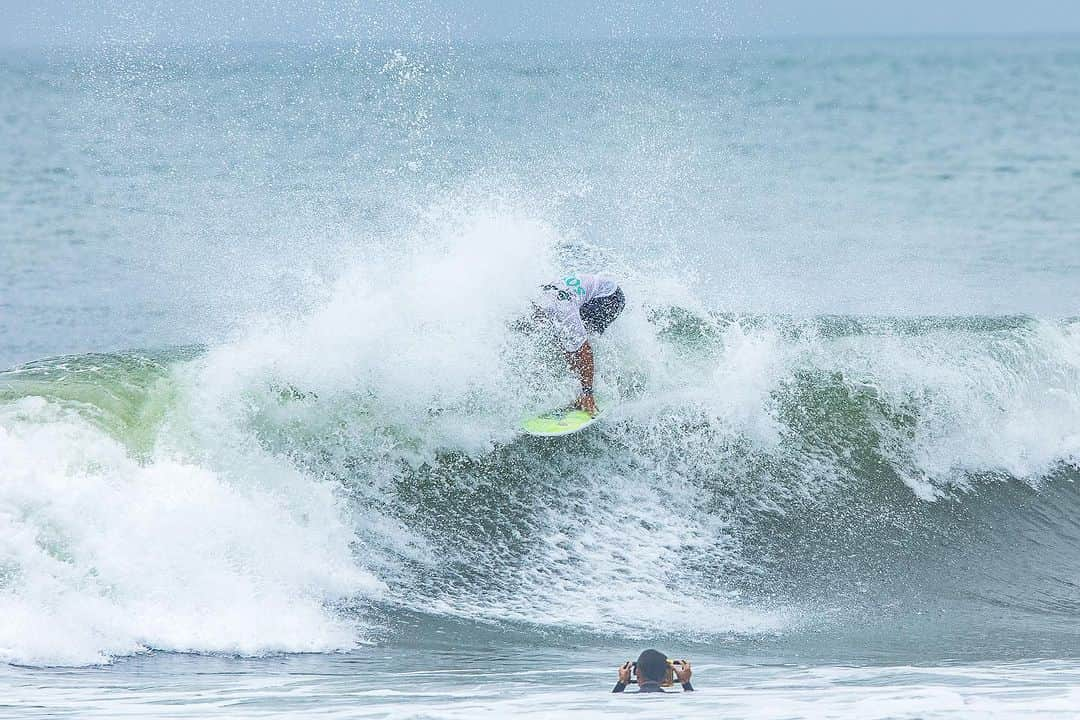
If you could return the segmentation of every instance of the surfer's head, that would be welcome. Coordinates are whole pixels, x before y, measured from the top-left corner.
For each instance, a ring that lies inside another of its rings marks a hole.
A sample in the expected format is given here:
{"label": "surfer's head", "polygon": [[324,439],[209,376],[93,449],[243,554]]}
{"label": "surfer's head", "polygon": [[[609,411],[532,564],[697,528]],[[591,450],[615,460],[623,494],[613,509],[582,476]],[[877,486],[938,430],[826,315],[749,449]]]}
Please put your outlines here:
{"label": "surfer's head", "polygon": [[636,671],[638,682],[664,682],[668,669],[668,660],[666,655],[655,649],[647,649],[640,654],[636,663]]}

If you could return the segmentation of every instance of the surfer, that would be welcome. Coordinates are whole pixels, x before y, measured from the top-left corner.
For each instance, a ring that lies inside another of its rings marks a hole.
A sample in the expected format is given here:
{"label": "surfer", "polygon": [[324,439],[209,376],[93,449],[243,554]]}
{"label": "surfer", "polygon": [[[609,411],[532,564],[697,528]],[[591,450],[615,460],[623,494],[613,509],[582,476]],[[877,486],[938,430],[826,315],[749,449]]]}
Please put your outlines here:
{"label": "surfer", "polygon": [[618,284],[606,276],[597,274],[569,274],[558,281],[542,286],[543,295],[538,302],[540,311],[550,323],[556,341],[566,353],[568,364],[580,381],[580,392],[574,406],[593,415],[598,413],[593,393],[594,357],[588,336],[602,334],[624,308],[625,298]]}
{"label": "surfer", "polygon": [[689,662],[685,660],[677,661],[669,661],[666,655],[654,649],[647,649],[642,652],[635,663],[628,661],[618,668],[618,679],[612,693],[622,693],[631,681],[631,675],[635,674],[640,693],[664,693],[663,684],[671,684],[675,679],[681,684],[684,692],[694,691],[691,682],[692,670]]}

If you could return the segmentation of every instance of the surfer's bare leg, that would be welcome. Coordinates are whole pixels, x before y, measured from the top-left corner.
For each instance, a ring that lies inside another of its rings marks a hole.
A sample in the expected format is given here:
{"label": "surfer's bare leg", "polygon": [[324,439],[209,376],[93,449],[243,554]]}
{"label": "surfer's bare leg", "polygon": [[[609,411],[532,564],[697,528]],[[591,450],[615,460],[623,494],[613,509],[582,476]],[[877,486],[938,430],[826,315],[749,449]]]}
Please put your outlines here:
{"label": "surfer's bare leg", "polygon": [[595,416],[597,410],[593,393],[594,358],[591,346],[587,340],[578,351],[567,354],[568,363],[581,382],[581,391],[575,405]]}

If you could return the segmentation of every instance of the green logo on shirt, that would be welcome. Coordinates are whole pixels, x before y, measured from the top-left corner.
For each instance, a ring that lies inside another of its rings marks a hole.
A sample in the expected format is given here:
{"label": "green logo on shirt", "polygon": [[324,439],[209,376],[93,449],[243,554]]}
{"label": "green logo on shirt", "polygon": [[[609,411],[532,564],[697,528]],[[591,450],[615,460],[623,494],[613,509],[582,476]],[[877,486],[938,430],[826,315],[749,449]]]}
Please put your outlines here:
{"label": "green logo on shirt", "polygon": [[580,280],[574,276],[570,276],[565,278],[564,279],[564,283],[570,288],[578,295],[583,296],[587,293],[581,286]]}
{"label": "green logo on shirt", "polygon": [[542,286],[542,290],[547,291],[553,291],[557,293],[558,300],[563,302],[568,301],[572,298],[571,292],[577,295],[582,296],[586,295],[586,291],[581,286],[580,280],[574,276],[567,276],[563,281],[569,290],[564,290],[553,284],[549,284]]}

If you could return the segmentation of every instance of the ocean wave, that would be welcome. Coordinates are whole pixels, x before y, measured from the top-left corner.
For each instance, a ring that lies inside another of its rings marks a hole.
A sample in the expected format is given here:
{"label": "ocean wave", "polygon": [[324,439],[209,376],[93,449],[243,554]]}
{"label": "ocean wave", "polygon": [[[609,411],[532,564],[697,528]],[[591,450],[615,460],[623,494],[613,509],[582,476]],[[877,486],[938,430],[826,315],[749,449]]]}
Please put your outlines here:
{"label": "ocean wave", "polygon": [[[259,323],[232,342],[208,348],[87,355],[38,361],[0,374],[0,449],[6,464],[0,491],[0,607],[8,621],[0,632],[0,656],[13,663],[82,663],[146,649],[253,654],[349,647],[379,622],[364,609],[386,604],[436,615],[636,636],[667,632],[686,638],[781,632],[859,594],[837,589],[915,578],[946,539],[975,553],[978,517],[1019,516],[1014,532],[1062,548],[1077,537],[1075,523],[1046,509],[1050,498],[1069,503],[1080,450],[1080,328],[1075,321],[1028,318],[775,317],[717,313],[632,272],[622,273],[628,311],[597,344],[600,394],[608,417],[587,432],[555,441],[522,437],[515,424],[526,413],[565,400],[574,389],[545,342],[513,329],[539,279],[566,258],[549,228],[496,214],[470,217],[406,264],[376,257],[349,271],[307,315]],[[988,569],[972,586],[979,602],[1005,602]],[[1070,608],[1062,574],[1047,570],[1049,603]],[[662,627],[629,609],[647,601],[663,619]]]}

